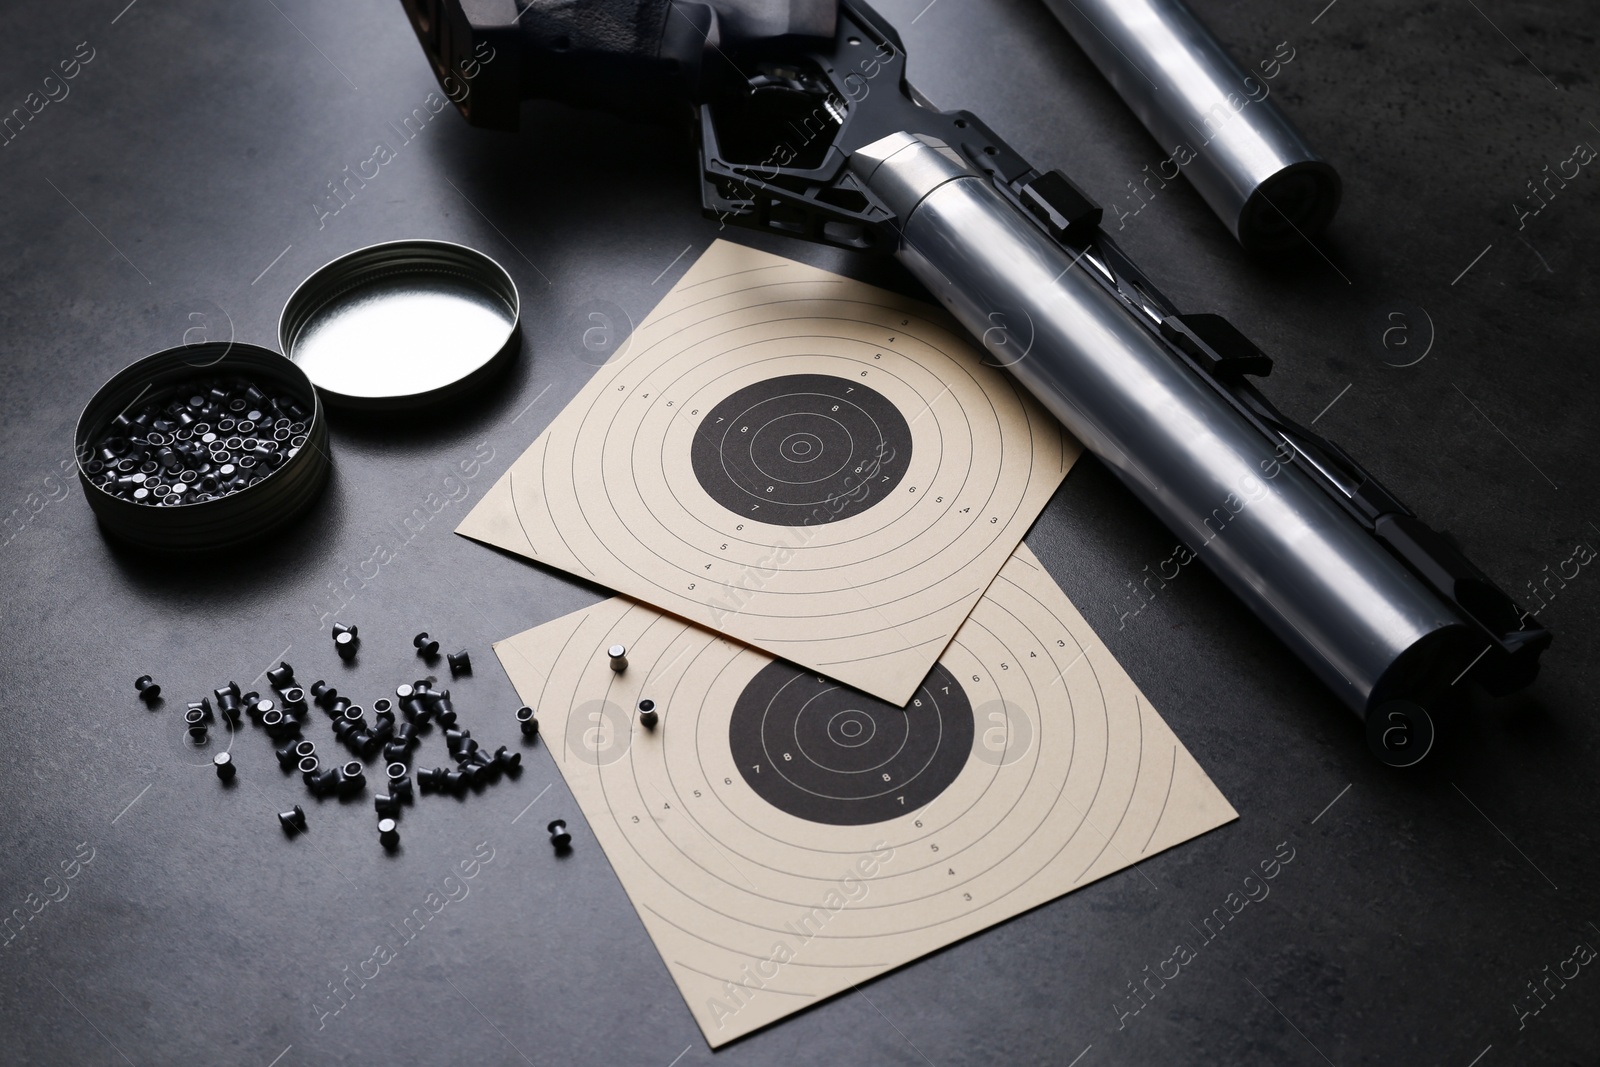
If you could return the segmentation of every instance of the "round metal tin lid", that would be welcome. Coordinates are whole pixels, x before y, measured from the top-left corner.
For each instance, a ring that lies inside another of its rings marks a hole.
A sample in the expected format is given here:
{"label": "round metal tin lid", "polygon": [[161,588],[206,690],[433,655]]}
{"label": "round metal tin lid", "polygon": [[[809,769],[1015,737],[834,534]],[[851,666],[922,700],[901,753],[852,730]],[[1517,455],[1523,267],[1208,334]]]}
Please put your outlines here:
{"label": "round metal tin lid", "polygon": [[483,384],[517,352],[520,299],[512,278],[495,260],[473,249],[447,242],[417,239],[376,244],[341,256],[314,272],[290,296],[279,322],[280,343],[285,353],[305,372],[328,403],[346,408],[388,410],[418,407],[447,399]]}

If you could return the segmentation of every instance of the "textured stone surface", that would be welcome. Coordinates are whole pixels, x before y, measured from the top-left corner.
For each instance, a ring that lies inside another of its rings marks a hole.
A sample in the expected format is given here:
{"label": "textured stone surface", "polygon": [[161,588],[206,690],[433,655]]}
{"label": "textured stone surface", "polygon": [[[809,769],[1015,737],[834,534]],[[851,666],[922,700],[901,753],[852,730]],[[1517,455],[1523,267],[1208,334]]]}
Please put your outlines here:
{"label": "textured stone surface", "polygon": [[[143,1063],[521,1062],[687,1064],[712,1058],[542,746],[526,751],[524,774],[462,800],[420,796],[392,856],[376,845],[369,802],[310,799],[250,726],[233,746],[239,777],[226,789],[182,737],[181,706],[234,677],[244,686],[283,657],[366,703],[419,673],[410,637],[420,628],[472,651],[604,594],[451,536],[452,526],[593,371],[580,341],[592,311],[639,320],[716,231],[698,214],[692,145],[673,132],[532,104],[518,136],[473,131],[448,110],[404,143],[396,130],[435,86],[397,3],[234,3],[66,1],[11,11],[0,45],[0,109],[16,107],[86,40],[94,57],[0,154],[1,508],[6,745],[0,747],[2,891],[22,928],[0,958],[7,1062]],[[1509,701],[1470,700],[1417,773],[1389,772],[1366,754],[1358,726],[1209,575],[1189,568],[1119,630],[1133,583],[1170,554],[1174,542],[1095,461],[1082,462],[1028,540],[1243,816],[1237,823],[897,972],[719,1053],[727,1063],[840,1064],[1037,1062],[1094,1064],[1470,1064],[1594,1062],[1600,983],[1590,964],[1520,1027],[1514,1003],[1582,939],[1597,947],[1595,654],[1600,575],[1583,569],[1541,613],[1558,635],[1536,687]],[[1168,184],[1118,235],[1129,252],[1184,309],[1222,311],[1278,360],[1268,391],[1288,412],[1337,438],[1514,592],[1554,571],[1581,539],[1600,547],[1594,471],[1597,177],[1590,166],[1520,228],[1513,201],[1583,140],[1600,146],[1593,5],[1519,0],[1440,2],[1197,0],[1196,7],[1248,65],[1287,41],[1296,50],[1273,92],[1345,178],[1345,206],[1318,251],[1253,262],[1182,183]],[[455,415],[333,424],[334,477],[322,504],[269,551],[235,563],[157,564],[107,544],[62,465],[80,407],[113,371],[198,329],[275,347],[278,310],[300,278],[358,245],[413,235],[468,242],[505,263],[523,292],[525,352],[501,388]],[[971,108],[1042,166],[1061,166],[1107,204],[1164,156],[1044,10],[1028,0],[881,0],[908,42],[913,81],[941,106]],[[506,679],[482,669],[450,683],[462,721],[487,745],[520,744]],[[1205,945],[1195,930],[1282,841],[1295,851],[1270,888]],[[776,239],[741,240],[910,291],[900,269]],[[1397,306],[1428,357],[1409,369],[1386,366],[1373,340]],[[1197,955],[1119,1030],[1131,983],[1159,970],[1181,940]],[[358,663],[340,665],[326,645],[339,588],[363,637]],[[395,155],[334,214],[326,185],[371,157],[380,141]],[[147,711],[127,682],[148,671],[163,684],[165,706]],[[543,826],[560,815],[574,830],[573,853],[554,858]],[[273,815],[304,803],[310,833],[286,839]],[[431,900],[443,902],[410,941],[395,928]],[[494,856],[460,877],[480,841]],[[433,735],[416,765],[443,762]]]}

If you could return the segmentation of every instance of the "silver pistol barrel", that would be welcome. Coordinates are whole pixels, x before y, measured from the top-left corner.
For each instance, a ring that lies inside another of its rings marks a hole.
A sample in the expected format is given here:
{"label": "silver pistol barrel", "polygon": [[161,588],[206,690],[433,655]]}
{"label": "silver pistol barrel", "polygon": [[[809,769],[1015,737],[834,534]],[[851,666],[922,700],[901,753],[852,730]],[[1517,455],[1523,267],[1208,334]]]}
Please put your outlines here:
{"label": "silver pistol barrel", "polygon": [[1336,170],[1312,149],[1270,98],[1270,81],[1294,53],[1278,51],[1247,74],[1181,0],[1046,0],[1048,5],[1169,156],[1158,169],[1169,181],[1181,171],[1246,249],[1267,250],[1293,245],[1318,234],[1334,216],[1342,188]]}
{"label": "silver pistol barrel", "polygon": [[1300,470],[1287,447],[1280,449],[1234,410],[1215,388],[1172,357],[1157,333],[1158,312],[1131,312],[1091,273],[1106,269],[1088,254],[1075,256],[1053,241],[949,149],[936,141],[901,133],[856,151],[850,166],[898,217],[903,240],[896,256],[1014,375],[1316,673],[1361,717],[1386,700],[1411,696],[1445,667],[1467,628],[1458,616]]}

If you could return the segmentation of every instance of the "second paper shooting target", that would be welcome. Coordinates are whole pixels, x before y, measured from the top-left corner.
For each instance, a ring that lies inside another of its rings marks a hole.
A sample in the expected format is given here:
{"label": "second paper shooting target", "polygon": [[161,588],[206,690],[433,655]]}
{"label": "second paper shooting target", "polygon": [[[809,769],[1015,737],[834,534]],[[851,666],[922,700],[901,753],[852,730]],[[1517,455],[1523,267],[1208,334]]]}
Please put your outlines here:
{"label": "second paper shooting target", "polygon": [[[896,707],[625,599],[615,598],[495,645],[521,698],[547,716],[551,753],[705,1035],[713,1047],[1152,855],[1235,817],[1231,808],[1024,546],[1006,564],[905,708]],[[622,674],[609,670],[605,649],[626,643],[630,663]],[[633,710],[649,699],[660,720],[645,726]]]}

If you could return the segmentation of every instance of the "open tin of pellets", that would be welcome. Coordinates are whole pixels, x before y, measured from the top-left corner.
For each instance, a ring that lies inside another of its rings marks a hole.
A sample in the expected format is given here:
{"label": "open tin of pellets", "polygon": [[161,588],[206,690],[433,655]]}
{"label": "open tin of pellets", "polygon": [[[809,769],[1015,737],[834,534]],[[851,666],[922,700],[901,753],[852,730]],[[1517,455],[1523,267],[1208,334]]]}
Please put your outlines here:
{"label": "open tin of pellets", "polygon": [[418,408],[460,396],[486,383],[518,353],[520,300],[514,281],[501,265],[479,251],[449,242],[415,239],[373,245],[337,258],[312,274],[290,297],[280,318],[279,337],[283,352],[304,371],[330,406],[378,412]]}
{"label": "open tin of pellets", "polygon": [[80,417],[75,437],[80,481],[90,506],[106,531],[141,548],[169,551],[213,550],[257,540],[297,518],[323,490],[331,466],[325,410],[309,378],[287,358],[271,350],[238,342],[214,342],[169,349],[141,359],[117,374],[94,395]]}

